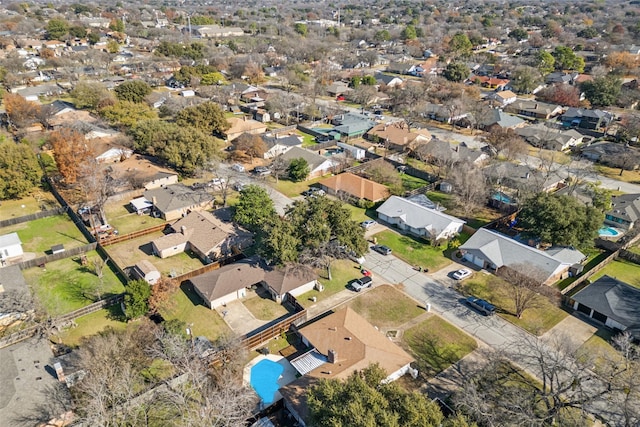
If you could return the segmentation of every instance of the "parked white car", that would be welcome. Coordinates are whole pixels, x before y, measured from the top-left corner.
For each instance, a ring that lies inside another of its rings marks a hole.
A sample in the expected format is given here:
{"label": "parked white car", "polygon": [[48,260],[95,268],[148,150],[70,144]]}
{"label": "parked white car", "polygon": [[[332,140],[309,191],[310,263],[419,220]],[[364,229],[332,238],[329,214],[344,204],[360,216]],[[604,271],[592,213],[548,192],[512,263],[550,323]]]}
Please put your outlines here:
{"label": "parked white car", "polygon": [[376,225],[378,223],[374,220],[366,220],[360,223],[360,224],[364,229],[368,229]]}
{"label": "parked white car", "polygon": [[470,276],[472,273],[469,269],[464,268],[456,271],[452,274],[452,277],[457,280],[461,280],[466,278]]}
{"label": "parked white car", "polygon": [[231,169],[237,172],[245,172],[245,168],[243,165],[239,164],[236,163],[231,166]]}

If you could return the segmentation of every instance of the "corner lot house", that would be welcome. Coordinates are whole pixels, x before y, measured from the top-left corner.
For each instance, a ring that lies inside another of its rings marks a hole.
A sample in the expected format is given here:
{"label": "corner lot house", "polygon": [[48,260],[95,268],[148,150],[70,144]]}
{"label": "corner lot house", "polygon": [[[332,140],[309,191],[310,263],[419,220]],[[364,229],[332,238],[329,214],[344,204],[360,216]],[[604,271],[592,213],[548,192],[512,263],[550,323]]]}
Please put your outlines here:
{"label": "corner lot house", "polygon": [[14,258],[20,258],[23,254],[22,243],[17,233],[13,232],[5,235],[0,236],[0,265],[4,266],[6,262]]}
{"label": "corner lot house", "polygon": [[605,222],[606,224],[627,229],[632,229],[640,217],[640,194],[625,194],[612,197],[612,209],[605,214]]}
{"label": "corner lot house", "polygon": [[205,189],[199,189],[195,190],[182,184],[176,184],[164,187],[147,190],[143,193],[145,199],[152,202],[154,212],[167,221],[175,220],[192,211],[204,210],[213,207],[214,197],[208,193]]}
{"label": "corner lot house", "polygon": [[342,173],[322,180],[318,184],[322,186],[323,190],[329,194],[335,195],[342,194],[348,197],[376,202],[384,199],[389,196],[389,191],[386,186],[350,173]]}
{"label": "corner lot house", "polygon": [[504,266],[516,268],[524,264],[532,267],[536,276],[544,276],[544,284],[550,284],[558,280],[568,277],[570,268],[584,261],[585,255],[573,248],[553,248],[543,251],[519,242],[509,237],[487,229],[481,228],[466,242],[459,248],[463,255],[465,260],[472,263],[481,268],[495,271]]}
{"label": "corner lot house", "polygon": [[398,226],[401,230],[405,230],[417,236],[438,240],[451,238],[460,233],[465,221],[443,213],[437,210],[430,209],[412,201],[396,196],[392,196],[377,209],[379,219],[388,223]]}
{"label": "corner lot house", "polygon": [[640,338],[640,312],[638,308],[640,304],[640,289],[611,277],[605,275],[578,292],[572,298],[572,307],[576,310],[599,322],[611,328],[623,331],[628,330],[635,338]]}
{"label": "corner lot house", "polygon": [[308,421],[308,410],[306,398],[306,389],[320,379],[345,379],[353,372],[367,367],[373,363],[378,363],[388,375],[382,382],[392,382],[408,372],[415,373],[409,364],[415,360],[406,352],[391,341],[366,320],[350,308],[347,307],[308,325],[299,330],[302,341],[312,349],[290,362],[301,375],[299,379],[281,389],[286,406],[301,425],[305,426]]}

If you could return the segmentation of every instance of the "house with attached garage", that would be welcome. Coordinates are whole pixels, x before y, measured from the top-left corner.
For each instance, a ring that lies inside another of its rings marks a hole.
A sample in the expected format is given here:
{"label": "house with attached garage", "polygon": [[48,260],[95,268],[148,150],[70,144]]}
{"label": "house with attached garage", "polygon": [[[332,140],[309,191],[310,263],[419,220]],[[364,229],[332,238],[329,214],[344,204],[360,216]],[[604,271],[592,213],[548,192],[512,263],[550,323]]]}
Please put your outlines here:
{"label": "house with attached garage", "polygon": [[575,310],[615,330],[628,332],[636,339],[640,339],[640,304],[640,289],[609,276],[604,275],[578,292],[570,298],[569,305]]}
{"label": "house with attached garage", "polygon": [[284,135],[280,136],[276,135],[263,135],[262,138],[268,148],[264,153],[264,159],[270,159],[282,154],[283,154],[293,147],[297,147],[302,148],[302,137],[295,135]]}
{"label": "house with attached garage", "polygon": [[594,110],[579,108],[575,108],[571,107],[560,118],[564,127],[575,127],[594,130],[599,130],[597,129],[608,127],[614,118],[614,115],[608,112],[600,110]]}
{"label": "house with attached garage", "polygon": [[181,184],[175,184],[163,187],[150,189],[143,192],[143,197],[152,202],[152,214],[159,216],[167,221],[175,220],[192,211],[198,211],[207,209],[213,207],[214,197],[204,189],[194,189]]}
{"label": "house with attached garage", "polygon": [[611,203],[612,207],[609,211],[605,213],[605,224],[623,228],[628,230],[633,228],[635,224],[640,218],[640,194],[623,194],[611,197]]}
{"label": "house with attached garage", "polygon": [[282,155],[282,159],[288,162],[294,159],[301,158],[305,159],[308,163],[310,172],[307,179],[310,179],[322,176],[335,171],[335,167],[339,166],[337,162],[329,157],[323,156],[299,147],[293,147]]}
{"label": "house with attached garage", "polygon": [[516,129],[515,132],[533,146],[545,149],[557,151],[565,151],[583,143],[585,139],[590,140],[591,138],[580,133],[573,129],[558,129],[549,127],[542,124],[539,124]]}
{"label": "house with attached garage", "polygon": [[438,210],[428,208],[413,201],[397,196],[390,196],[377,210],[377,215],[380,220],[393,225],[416,236],[432,240],[451,239],[461,232],[465,221],[446,214]]}
{"label": "house with attached garage", "polygon": [[13,260],[19,259],[22,257],[23,253],[22,243],[17,233],[15,232],[0,236],[0,266],[4,266],[7,263]]}
{"label": "house with attached garage", "polygon": [[505,106],[514,103],[517,99],[517,95],[513,92],[509,90],[503,90],[505,91],[492,92],[488,95],[487,95],[485,99],[489,100],[493,103],[497,104],[499,106]]}
{"label": "house with attached garage", "polygon": [[526,125],[526,122],[518,117],[508,114],[500,109],[492,108],[485,113],[482,117],[478,118],[479,124],[485,131],[490,131],[494,128],[507,129],[514,129],[522,127]]}
{"label": "house with attached garage", "polygon": [[564,111],[561,106],[534,100],[519,99],[505,107],[506,112],[523,116],[547,120],[559,115]]}
{"label": "house with attached garage", "polygon": [[404,120],[392,123],[382,123],[375,126],[368,131],[365,136],[367,139],[384,145],[391,150],[395,150],[404,151],[419,144],[431,141],[432,137],[430,133],[427,129],[412,129]]}
{"label": "house with attached garage", "polygon": [[418,372],[409,365],[414,361],[413,357],[389,339],[380,331],[348,306],[299,329],[298,333],[302,341],[310,350],[290,361],[301,377],[296,380],[278,390],[283,397],[285,406],[301,426],[309,425],[309,410],[307,404],[307,391],[309,387],[324,379],[346,379],[354,372],[366,368],[375,362],[389,375],[381,382],[386,383],[394,381],[409,372],[415,378]]}
{"label": "house with attached garage", "polygon": [[570,272],[579,269],[578,265],[585,260],[586,256],[576,249],[568,247],[556,247],[543,251],[527,245],[507,236],[492,230],[480,228],[464,244],[459,247],[464,259],[480,268],[495,271],[503,267],[517,268],[524,264],[530,266],[537,278],[542,278],[544,284],[548,285],[570,276]]}
{"label": "house with attached garage", "polygon": [[373,202],[377,202],[384,199],[389,196],[389,191],[387,187],[383,185],[359,176],[347,172],[335,175],[317,182],[327,194],[342,196],[359,200],[367,200]]}

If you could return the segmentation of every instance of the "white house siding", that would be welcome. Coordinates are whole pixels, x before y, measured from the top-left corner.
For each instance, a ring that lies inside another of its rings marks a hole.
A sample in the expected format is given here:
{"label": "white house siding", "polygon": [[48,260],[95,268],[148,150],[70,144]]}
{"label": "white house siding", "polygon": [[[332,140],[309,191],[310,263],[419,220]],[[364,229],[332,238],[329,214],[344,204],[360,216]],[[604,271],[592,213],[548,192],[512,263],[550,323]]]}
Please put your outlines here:
{"label": "white house siding", "polygon": [[410,368],[410,364],[407,364],[401,368],[390,375],[387,378],[383,380],[383,383],[389,383],[394,381],[398,379],[404,375],[408,372]]}
{"label": "white house siding", "polygon": [[225,305],[236,300],[241,299],[246,297],[246,288],[242,288],[217,299],[209,302],[209,307],[212,309]]}
{"label": "white house siding", "polygon": [[625,326],[614,320],[608,317],[607,318],[607,322],[606,320],[605,325],[611,328],[618,329],[623,331],[627,329],[627,326]]}
{"label": "white house siding", "polygon": [[21,244],[16,244],[14,245],[10,245],[0,248],[0,258],[9,258],[21,256],[23,255],[23,250]]}
{"label": "white house siding", "polygon": [[181,244],[170,248],[166,248],[162,250],[160,250],[156,247],[154,243],[152,243],[154,252],[157,255],[161,258],[165,258],[179,254],[184,252],[186,248],[187,242],[185,242]]}
{"label": "white house siding", "polygon": [[145,184],[145,189],[148,190],[162,187],[178,183],[178,175],[171,175],[153,180]]}
{"label": "white house siding", "polygon": [[307,283],[297,288],[290,291],[289,292],[292,296],[296,297],[312,290],[313,290],[316,282],[315,280],[312,281]]}

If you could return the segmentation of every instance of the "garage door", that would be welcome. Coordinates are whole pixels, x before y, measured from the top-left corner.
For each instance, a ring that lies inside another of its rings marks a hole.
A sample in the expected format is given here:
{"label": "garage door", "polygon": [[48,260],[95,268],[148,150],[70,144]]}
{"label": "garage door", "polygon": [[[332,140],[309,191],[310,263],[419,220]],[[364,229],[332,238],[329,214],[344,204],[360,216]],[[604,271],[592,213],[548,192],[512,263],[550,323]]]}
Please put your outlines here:
{"label": "garage door", "polygon": [[481,258],[473,256],[475,255],[470,254],[466,254],[465,257],[466,260],[473,263],[474,264],[481,268],[484,268],[484,260]]}

